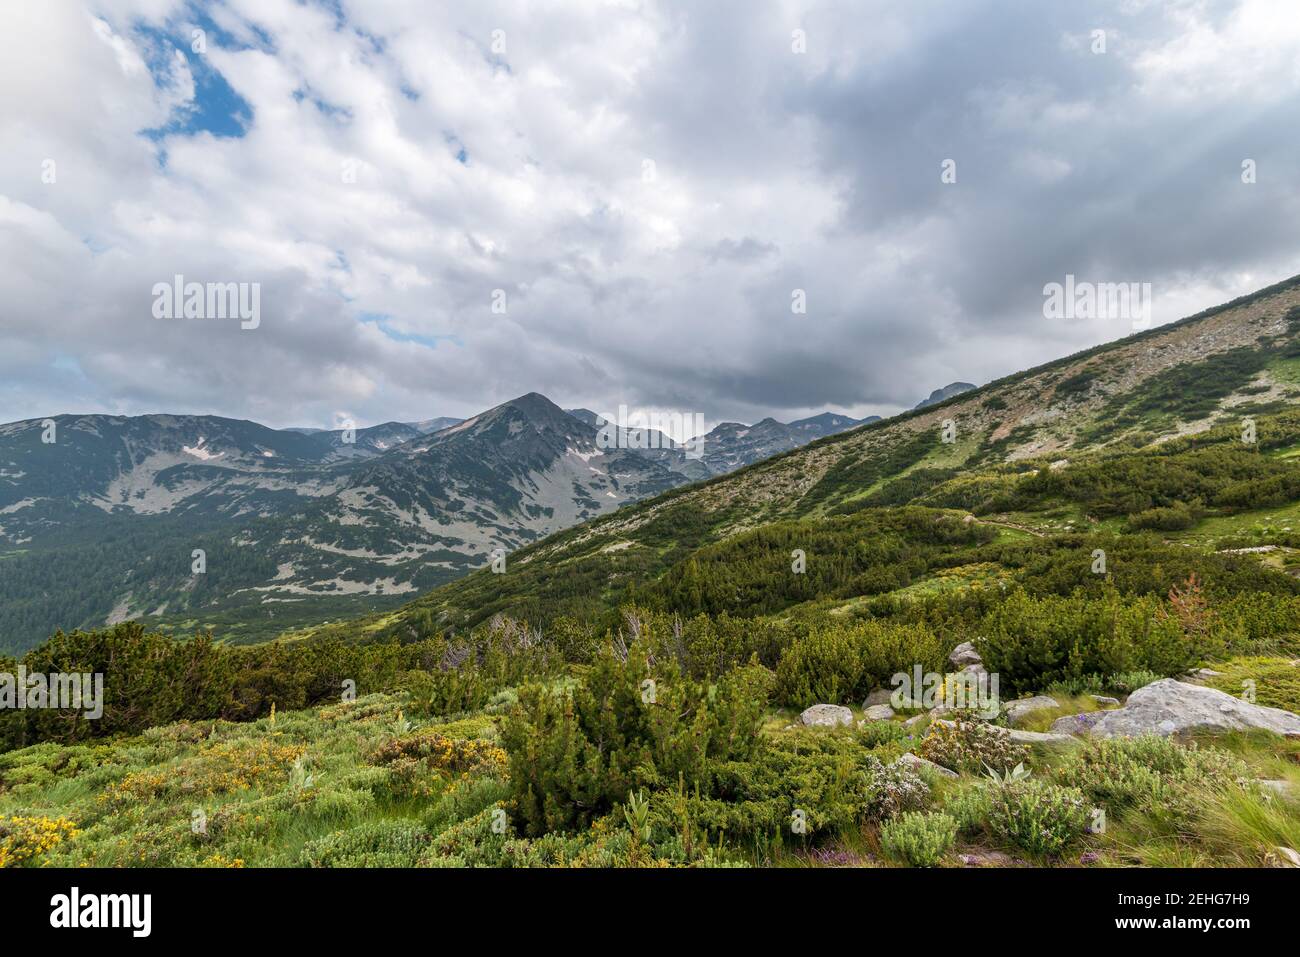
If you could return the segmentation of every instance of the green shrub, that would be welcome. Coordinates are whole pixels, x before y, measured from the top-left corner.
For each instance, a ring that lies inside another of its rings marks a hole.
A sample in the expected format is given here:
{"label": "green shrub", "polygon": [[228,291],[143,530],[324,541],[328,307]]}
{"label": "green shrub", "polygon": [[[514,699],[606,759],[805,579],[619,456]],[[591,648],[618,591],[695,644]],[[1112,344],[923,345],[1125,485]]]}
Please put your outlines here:
{"label": "green shrub", "polygon": [[760,746],[759,730],[770,692],[770,673],[760,667],[739,668],[710,685],[682,677],[672,665],[659,667],[652,678],[646,659],[634,652],[624,663],[608,653],[599,657],[575,689],[558,691],[535,683],[520,688],[518,708],[506,719],[500,737],[509,758],[509,776],[513,796],[528,835],[582,828],[623,801],[629,791],[685,782],[688,786],[708,786],[714,761],[746,759]]}
{"label": "green shrub", "polygon": [[1177,823],[1191,820],[1204,792],[1220,792],[1240,788],[1240,781],[1252,777],[1249,767],[1233,754],[1222,750],[1180,744],[1171,738],[1145,736],[1136,738],[1094,740],[1071,752],[1055,772],[1056,780],[1081,791],[1094,803],[1113,811],[1135,808]]}
{"label": "green shrub", "polygon": [[990,788],[986,780],[981,780],[949,795],[942,809],[954,818],[960,832],[975,835],[986,831],[990,813]]}
{"label": "green shrub", "polygon": [[1008,734],[985,723],[973,721],[937,722],[931,724],[917,751],[921,757],[958,772],[983,773],[986,768],[1003,771],[1013,768],[1028,759],[1029,747],[1012,742]]}
{"label": "green shrub", "polygon": [[1209,655],[1212,642],[1204,636],[1185,634],[1182,623],[1154,596],[1126,600],[1109,588],[1100,599],[1044,597],[1035,599],[1018,590],[986,617],[979,647],[988,671],[999,674],[1004,687],[1010,693],[1089,675],[1148,670],[1165,677],[1183,673],[1197,661]]}
{"label": "green shrub", "polygon": [[1107,688],[1101,675],[1089,674],[1055,681],[1043,688],[1043,694],[1054,697],[1075,697],[1086,694],[1099,694]]}
{"label": "green shrub", "polygon": [[933,867],[938,865],[954,843],[957,831],[957,822],[950,816],[941,812],[908,812],[881,826],[880,837],[882,846],[890,857],[914,867]]}
{"label": "green shrub", "polygon": [[941,671],[948,650],[945,641],[926,625],[919,623],[893,623],[870,619],[845,623],[837,622],[820,626],[785,649],[776,669],[776,694],[779,701],[792,707],[805,708],[816,703],[838,703],[860,700],[875,687],[886,686],[894,673],[909,672],[919,663],[925,671]]}
{"label": "green shrub", "polygon": [[1132,530],[1176,531],[1189,528],[1199,520],[1200,514],[1197,509],[1181,502],[1177,502],[1167,507],[1156,507],[1139,512],[1128,517],[1128,525]]}
{"label": "green shrub", "polygon": [[1108,690],[1113,690],[1123,694],[1129,694],[1156,681],[1160,680],[1161,676],[1151,671],[1133,671],[1112,674],[1105,679],[1105,685]]}
{"label": "green shrub", "polygon": [[910,736],[908,730],[900,722],[885,720],[864,722],[857,730],[857,735],[864,748],[875,749],[884,745],[905,740]]}
{"label": "green shrub", "polygon": [[776,673],[776,692],[779,701],[795,708],[804,708],[817,703],[838,703],[862,698],[869,689],[866,678],[862,644],[850,633],[842,629],[831,628],[817,631],[790,645],[781,657]]}
{"label": "green shrub", "polygon": [[311,867],[414,867],[429,838],[427,833],[417,822],[393,820],[364,823],[349,829],[337,831],[308,843],[302,850],[302,863]]}
{"label": "green shrub", "polygon": [[1076,788],[1062,786],[1043,779],[1029,778],[1002,785],[988,787],[989,797],[987,826],[999,838],[1031,854],[1042,856],[1056,855],[1087,832],[1092,815],[1084,793]]}

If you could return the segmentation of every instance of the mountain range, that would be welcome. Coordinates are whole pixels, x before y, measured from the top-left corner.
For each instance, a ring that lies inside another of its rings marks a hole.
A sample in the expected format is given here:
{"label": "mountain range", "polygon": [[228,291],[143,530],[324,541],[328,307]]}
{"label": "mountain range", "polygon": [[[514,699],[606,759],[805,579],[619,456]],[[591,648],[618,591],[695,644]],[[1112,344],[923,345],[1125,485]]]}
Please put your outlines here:
{"label": "mountain range", "polygon": [[[706,479],[868,421],[829,412],[787,424],[768,418],[752,426],[723,422],[689,447],[659,433],[613,440],[601,417],[585,409],[565,410],[533,392],[464,420],[444,417],[417,422],[390,422],[353,431],[266,427],[252,422],[202,415],[59,415],[0,426],[0,647],[23,648],[55,630],[145,617],[162,626],[214,625],[232,640],[264,638],[290,625],[387,607],[485,564],[496,548],[509,552],[558,530],[685,483]],[[78,582],[71,596],[60,583]]]}

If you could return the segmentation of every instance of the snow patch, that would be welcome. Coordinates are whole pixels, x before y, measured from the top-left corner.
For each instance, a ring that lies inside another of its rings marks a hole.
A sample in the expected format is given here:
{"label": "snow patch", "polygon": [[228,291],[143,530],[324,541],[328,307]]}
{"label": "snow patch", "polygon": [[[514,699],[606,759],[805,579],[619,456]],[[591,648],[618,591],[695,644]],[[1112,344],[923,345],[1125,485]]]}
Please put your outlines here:
{"label": "snow patch", "polygon": [[226,453],[213,453],[205,448],[206,438],[201,436],[195,447],[186,446],[182,446],[182,451],[203,461],[208,461],[222,457]]}

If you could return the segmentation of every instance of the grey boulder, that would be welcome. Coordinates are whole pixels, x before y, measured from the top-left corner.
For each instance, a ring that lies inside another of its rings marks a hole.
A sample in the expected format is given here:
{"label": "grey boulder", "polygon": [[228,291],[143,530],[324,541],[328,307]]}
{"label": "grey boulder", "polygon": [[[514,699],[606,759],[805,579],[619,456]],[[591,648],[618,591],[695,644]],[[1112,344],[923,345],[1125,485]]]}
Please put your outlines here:
{"label": "grey boulder", "polygon": [[894,691],[888,688],[880,687],[870,692],[864,702],[863,706],[864,710],[875,705],[890,704]]}
{"label": "grey boulder", "polygon": [[800,716],[800,722],[806,726],[830,727],[851,725],[853,720],[852,711],[848,708],[840,705],[824,704],[816,704],[803,711]]}
{"label": "grey boulder", "polygon": [[1006,703],[1004,707],[1009,721],[1014,724],[1033,711],[1060,707],[1059,701],[1043,694],[1025,699],[1014,700]]}
{"label": "grey boulder", "polygon": [[1050,727],[1052,733],[1077,735],[1086,734],[1096,722],[1100,720],[1107,712],[1101,711],[1096,711],[1067,715],[1056,719]]}
{"label": "grey boulder", "polygon": [[954,778],[959,776],[956,772],[909,752],[904,754],[893,763],[906,766],[917,771],[929,771],[943,777]]}
{"label": "grey boulder", "polygon": [[1123,708],[1103,712],[1088,731],[1092,736],[1105,738],[1150,735],[1170,736],[1199,732],[1223,732],[1260,729],[1291,737],[1300,737],[1300,715],[1280,709],[1255,705],[1218,690],[1165,678],[1132,692]]}

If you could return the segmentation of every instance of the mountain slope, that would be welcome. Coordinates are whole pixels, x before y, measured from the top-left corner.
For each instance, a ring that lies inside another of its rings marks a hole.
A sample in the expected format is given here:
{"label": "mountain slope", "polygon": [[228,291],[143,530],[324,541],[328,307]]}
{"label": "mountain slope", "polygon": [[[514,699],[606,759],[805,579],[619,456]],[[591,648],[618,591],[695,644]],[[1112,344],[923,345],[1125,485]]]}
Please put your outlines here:
{"label": "mountain slope", "polygon": [[[963,474],[1008,463],[1056,463],[1076,455],[1105,455],[1211,430],[1218,423],[1239,423],[1243,416],[1278,413],[1300,398],[1300,281],[1298,277],[1187,319],[1038,367],[897,417],[832,436],[701,484],[676,490],[557,535],[519,552],[507,576],[474,575],[422,597],[386,624],[399,637],[474,624],[500,612],[520,614],[541,623],[559,613],[593,615],[629,599],[702,546],[781,521],[849,514],[874,505],[904,502],[945,482],[959,482]],[[943,422],[956,424],[951,443],[944,441]],[[972,505],[982,500],[980,488],[967,492]]]}

